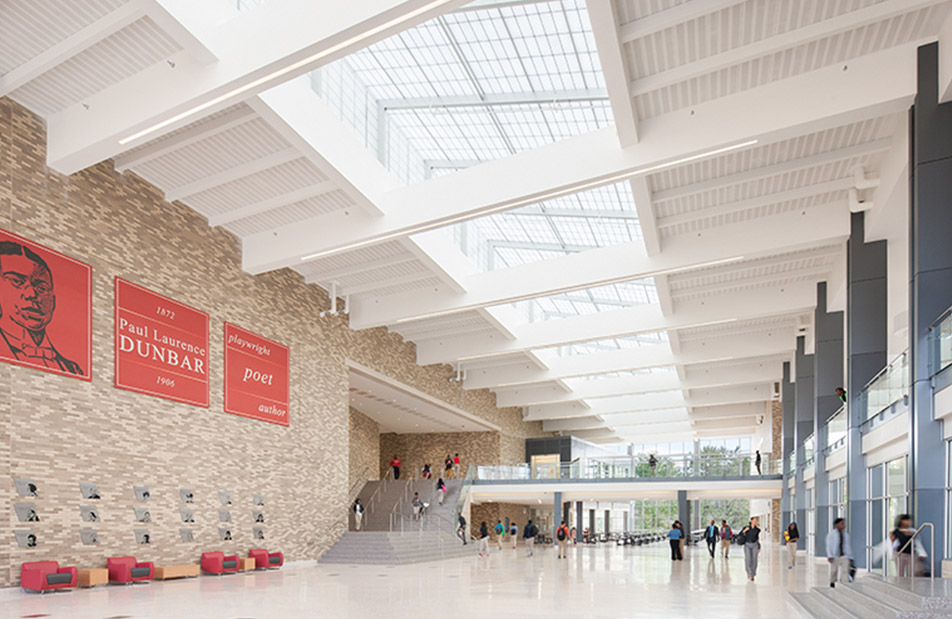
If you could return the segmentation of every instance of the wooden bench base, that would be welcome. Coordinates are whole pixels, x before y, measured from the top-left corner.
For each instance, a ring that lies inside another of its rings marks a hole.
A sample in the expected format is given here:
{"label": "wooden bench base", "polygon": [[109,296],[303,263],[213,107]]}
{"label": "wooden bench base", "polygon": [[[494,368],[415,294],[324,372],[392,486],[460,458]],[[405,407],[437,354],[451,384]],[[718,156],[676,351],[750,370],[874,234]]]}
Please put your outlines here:
{"label": "wooden bench base", "polygon": [[163,566],[156,566],[154,578],[160,580],[164,580],[177,578],[196,577],[200,575],[200,566],[196,564],[189,564],[187,565]]}

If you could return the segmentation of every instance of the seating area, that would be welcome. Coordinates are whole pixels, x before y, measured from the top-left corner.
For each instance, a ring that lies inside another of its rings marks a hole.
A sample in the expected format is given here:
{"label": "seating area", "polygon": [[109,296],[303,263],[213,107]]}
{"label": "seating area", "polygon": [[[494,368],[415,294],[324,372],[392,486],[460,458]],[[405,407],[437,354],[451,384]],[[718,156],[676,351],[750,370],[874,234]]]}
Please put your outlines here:
{"label": "seating area", "polygon": [[234,555],[226,555],[220,551],[202,553],[200,564],[187,564],[167,566],[155,566],[153,562],[140,562],[134,556],[108,557],[105,568],[78,569],[73,566],[61,567],[57,561],[42,561],[21,563],[21,588],[26,591],[43,592],[109,584],[116,585],[128,585],[157,579],[162,580],[198,577],[202,571],[210,576],[262,570],[278,569],[284,565],[283,553],[258,548],[249,550],[248,557],[244,558]]}

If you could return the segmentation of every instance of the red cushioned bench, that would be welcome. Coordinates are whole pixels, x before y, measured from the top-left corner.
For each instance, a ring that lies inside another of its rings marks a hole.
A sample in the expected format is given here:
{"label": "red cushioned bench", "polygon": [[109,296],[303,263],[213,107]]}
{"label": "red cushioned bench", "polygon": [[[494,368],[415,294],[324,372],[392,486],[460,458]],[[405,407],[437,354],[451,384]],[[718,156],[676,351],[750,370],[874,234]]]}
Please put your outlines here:
{"label": "red cushioned bench", "polygon": [[44,592],[50,590],[76,588],[78,575],[76,567],[60,567],[56,561],[38,561],[21,563],[21,586],[24,590]]}

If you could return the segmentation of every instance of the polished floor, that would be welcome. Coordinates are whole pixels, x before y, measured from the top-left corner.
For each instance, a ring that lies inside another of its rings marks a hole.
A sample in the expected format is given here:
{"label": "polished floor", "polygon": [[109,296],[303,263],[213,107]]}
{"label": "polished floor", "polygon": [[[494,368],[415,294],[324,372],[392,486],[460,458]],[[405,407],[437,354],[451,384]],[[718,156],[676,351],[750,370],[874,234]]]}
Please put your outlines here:
{"label": "polished floor", "polygon": [[559,561],[553,549],[537,549],[535,557],[525,558],[523,548],[496,550],[487,558],[475,557],[396,567],[331,565],[289,566],[280,571],[108,587],[37,595],[11,590],[0,591],[0,618],[45,617],[78,619],[131,618],[289,619],[298,617],[427,618],[487,617],[492,619],[538,617],[618,618],[625,617],[773,618],[798,616],[787,606],[785,592],[825,584],[826,565],[802,557],[794,570],[785,569],[779,547],[765,546],[756,582],[747,582],[741,553],[736,546],[729,559],[710,559],[705,547],[689,547],[683,562],[671,563],[666,543],[646,547],[584,546],[571,549],[569,559]]}

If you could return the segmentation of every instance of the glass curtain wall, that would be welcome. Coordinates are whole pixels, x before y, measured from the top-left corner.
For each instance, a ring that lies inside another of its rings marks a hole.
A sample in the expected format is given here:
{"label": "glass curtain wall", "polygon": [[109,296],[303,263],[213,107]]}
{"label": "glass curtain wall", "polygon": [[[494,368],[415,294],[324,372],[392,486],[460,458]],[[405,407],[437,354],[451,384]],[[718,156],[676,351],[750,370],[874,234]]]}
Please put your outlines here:
{"label": "glass curtain wall", "polygon": [[893,567],[886,565],[883,550],[883,542],[887,539],[889,531],[895,526],[896,517],[908,510],[908,491],[906,455],[868,469],[868,487],[867,512],[868,516],[867,551],[867,561],[871,571],[881,574],[892,575],[894,571]]}

